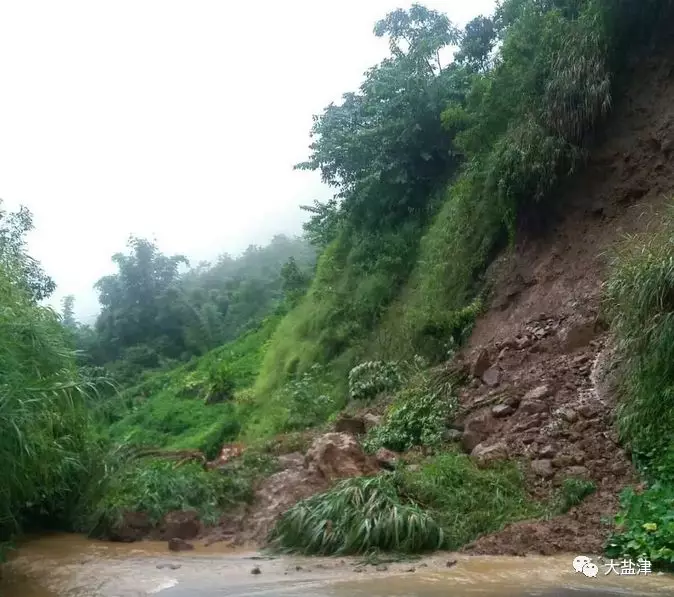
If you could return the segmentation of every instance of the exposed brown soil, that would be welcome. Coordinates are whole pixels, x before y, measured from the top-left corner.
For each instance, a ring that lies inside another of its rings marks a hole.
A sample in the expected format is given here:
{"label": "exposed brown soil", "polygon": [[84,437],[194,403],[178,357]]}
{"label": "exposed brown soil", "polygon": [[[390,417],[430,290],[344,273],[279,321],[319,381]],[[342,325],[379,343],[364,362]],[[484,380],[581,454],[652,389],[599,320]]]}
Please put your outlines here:
{"label": "exposed brown soil", "polygon": [[[618,445],[612,418],[615,396],[611,386],[601,385],[607,352],[601,354],[609,339],[599,319],[601,291],[607,264],[606,252],[626,234],[642,231],[658,223],[658,214],[674,188],[674,63],[670,57],[656,56],[635,66],[630,91],[617,104],[583,173],[573,180],[560,199],[564,214],[546,234],[524,241],[494,266],[490,274],[493,285],[490,310],[477,322],[466,353],[492,387],[477,381],[462,393],[461,404],[467,410],[465,442],[483,442],[475,452],[526,459],[528,485],[535,496],[546,497],[568,476],[584,476],[594,481],[598,491],[569,513],[552,520],[513,524],[466,547],[467,552],[483,554],[515,554],[569,552],[599,552],[611,528],[601,521],[617,511],[619,490],[637,481],[629,459]],[[541,387],[538,400],[522,400],[528,391]]]}

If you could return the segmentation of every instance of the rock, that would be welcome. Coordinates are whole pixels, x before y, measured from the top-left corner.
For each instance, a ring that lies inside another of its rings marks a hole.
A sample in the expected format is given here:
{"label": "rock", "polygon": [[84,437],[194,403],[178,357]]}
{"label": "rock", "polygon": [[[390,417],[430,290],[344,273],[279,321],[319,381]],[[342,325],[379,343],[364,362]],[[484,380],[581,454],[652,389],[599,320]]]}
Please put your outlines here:
{"label": "rock", "polygon": [[594,405],[589,403],[585,403],[577,407],[577,412],[582,416],[587,419],[594,418],[598,413],[598,408]]}
{"label": "rock", "polygon": [[168,541],[168,549],[171,551],[186,551],[193,550],[194,546],[186,541],[182,539],[178,538],[173,538]]}
{"label": "rock", "polygon": [[384,572],[388,570],[388,566],[383,564],[381,564],[376,566],[375,570],[379,572]]}
{"label": "rock", "polygon": [[501,418],[509,416],[513,414],[515,410],[512,406],[505,404],[501,404],[493,407],[491,413],[496,418]]}
{"label": "rock", "polygon": [[361,573],[365,571],[364,567],[360,566],[353,568],[353,571],[357,573]]}
{"label": "rock", "polygon": [[549,459],[553,458],[556,454],[556,449],[551,445],[545,445],[539,452],[539,456],[540,458]]}
{"label": "rock", "polygon": [[518,350],[522,350],[528,348],[533,342],[531,338],[527,336],[525,336],[521,338],[516,338],[514,341],[515,346]]}
{"label": "rock", "polygon": [[573,464],[573,456],[566,454],[559,454],[553,458],[553,465],[557,468],[564,468]]}
{"label": "rock", "polygon": [[486,370],[483,374],[481,378],[484,383],[490,387],[495,387],[499,385],[501,378],[501,371],[497,366],[493,366]]}
{"label": "rock", "polygon": [[160,536],[162,540],[180,539],[187,540],[193,539],[198,536],[201,529],[198,513],[192,509],[188,511],[172,511],[165,515],[160,526]]}
{"label": "rock", "polygon": [[134,512],[128,511],[123,514],[119,523],[112,528],[109,534],[110,541],[129,542],[137,541],[146,537],[151,531],[153,526],[147,514],[142,512]]}
{"label": "rock", "polygon": [[260,566],[254,566],[251,570],[251,574],[256,575],[262,574],[261,573],[261,569],[258,567]]}
{"label": "rock", "polygon": [[545,479],[551,479],[554,475],[554,471],[551,460],[547,459],[539,459],[531,462],[531,469],[536,475],[541,477]]}
{"label": "rock", "polygon": [[446,567],[450,568],[457,564],[457,560],[453,559],[455,560],[448,560],[446,563]]}
{"label": "rock", "polygon": [[481,378],[485,372],[489,369],[491,365],[491,360],[488,351],[485,349],[481,349],[471,365],[471,375],[477,378]]}
{"label": "rock", "polygon": [[490,445],[480,444],[474,448],[474,449],[471,453],[471,458],[475,459],[480,465],[485,465],[491,462],[499,460],[504,460],[508,458],[508,449],[505,443],[501,442]]}
{"label": "rock", "polygon": [[589,478],[590,474],[588,469],[583,466],[572,466],[566,469],[565,473],[568,477],[583,478]]}
{"label": "rock", "polygon": [[170,564],[169,565],[168,567],[172,570],[180,569],[181,568],[181,564],[172,564],[174,563]]}
{"label": "rock", "polygon": [[586,321],[577,323],[563,329],[558,333],[558,337],[562,351],[569,353],[578,349],[587,346],[596,337],[595,323],[592,321]]}
{"label": "rock", "polygon": [[517,396],[511,395],[506,398],[505,403],[506,404],[516,409],[518,408],[521,402],[521,398]]}
{"label": "rock", "polygon": [[366,432],[367,431],[374,427],[380,426],[382,421],[381,417],[378,416],[371,413],[366,413],[362,418],[365,425]]}
{"label": "rock", "polygon": [[382,447],[376,452],[375,457],[379,465],[383,468],[391,470],[395,469],[395,466],[398,460],[398,455],[392,451]]}
{"label": "rock", "polygon": [[574,410],[568,407],[562,407],[556,412],[562,419],[571,424],[578,420],[578,413]]}
{"label": "rock", "polygon": [[463,450],[467,453],[471,453],[476,446],[480,444],[481,440],[481,435],[474,431],[466,431],[462,436],[461,441]]}
{"label": "rock", "polygon": [[468,419],[465,422],[465,432],[474,432],[480,435],[484,439],[496,429],[497,424],[491,414],[490,410],[484,410],[474,414]]}
{"label": "rock", "polygon": [[548,411],[549,409],[547,404],[541,401],[535,400],[524,400],[520,405],[519,412],[525,415],[529,415],[543,413]]}
{"label": "rock", "polygon": [[550,396],[552,393],[548,385],[542,385],[528,391],[523,397],[521,401],[537,401],[542,400]]}
{"label": "rock", "polygon": [[415,567],[411,567],[407,569],[406,568],[405,572],[409,572],[413,573],[417,570],[416,569]]}
{"label": "rock", "polygon": [[462,432],[456,429],[446,429],[443,433],[443,441],[450,443],[459,442],[462,440],[463,434]]}
{"label": "rock", "polygon": [[575,452],[571,457],[574,464],[576,465],[580,465],[584,464],[585,460],[585,456],[584,453],[580,452]]}
{"label": "rock", "polygon": [[305,465],[310,473],[316,472],[329,481],[341,478],[371,475],[376,474],[378,467],[375,459],[365,454],[355,438],[350,434],[333,432],[321,436],[315,439],[308,451],[305,458]]}
{"label": "rock", "polygon": [[421,466],[418,464],[412,464],[408,465],[406,470],[407,470],[410,472],[419,472],[417,471],[421,470]]}
{"label": "rock", "polygon": [[364,434],[366,430],[365,422],[362,418],[350,416],[343,413],[336,421],[334,427],[335,432],[342,433],[348,433],[352,435],[357,436]]}

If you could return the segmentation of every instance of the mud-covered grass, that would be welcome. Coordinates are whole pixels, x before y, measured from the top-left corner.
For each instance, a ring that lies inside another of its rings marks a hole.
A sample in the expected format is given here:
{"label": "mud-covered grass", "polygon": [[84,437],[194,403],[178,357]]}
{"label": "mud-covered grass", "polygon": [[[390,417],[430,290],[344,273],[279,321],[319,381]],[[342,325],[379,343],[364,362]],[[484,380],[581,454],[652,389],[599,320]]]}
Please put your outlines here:
{"label": "mud-covered grass", "polygon": [[370,478],[360,478],[343,481],[328,491],[300,502],[283,516],[272,533],[272,545],[281,550],[306,554],[357,554],[379,551],[418,553],[435,549],[456,549],[485,533],[499,530],[507,523],[543,514],[543,508],[529,499],[525,491],[522,475],[515,465],[506,463],[487,468],[479,468],[465,455],[449,451],[430,459],[417,470],[404,469]]}

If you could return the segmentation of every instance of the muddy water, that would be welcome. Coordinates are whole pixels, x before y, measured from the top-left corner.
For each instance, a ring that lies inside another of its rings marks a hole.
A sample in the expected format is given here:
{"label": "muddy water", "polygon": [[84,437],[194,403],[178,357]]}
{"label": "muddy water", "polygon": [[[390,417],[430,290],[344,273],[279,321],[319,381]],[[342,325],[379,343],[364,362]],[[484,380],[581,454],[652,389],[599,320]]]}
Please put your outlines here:
{"label": "muddy water", "polygon": [[[549,558],[507,558],[465,557],[442,554],[412,562],[387,564],[385,569],[378,570],[351,558],[271,558],[249,551],[234,551],[218,544],[182,554],[168,553],[165,543],[117,544],[91,541],[74,535],[53,535],[25,542],[2,570],[0,593],[3,597],[164,597],[558,597],[610,597],[674,595],[674,577],[656,574],[645,577],[605,576],[602,568],[598,578],[590,579],[574,572],[571,565],[573,556]],[[448,569],[447,561],[457,559],[457,563]],[[257,565],[261,574],[250,574]]]}

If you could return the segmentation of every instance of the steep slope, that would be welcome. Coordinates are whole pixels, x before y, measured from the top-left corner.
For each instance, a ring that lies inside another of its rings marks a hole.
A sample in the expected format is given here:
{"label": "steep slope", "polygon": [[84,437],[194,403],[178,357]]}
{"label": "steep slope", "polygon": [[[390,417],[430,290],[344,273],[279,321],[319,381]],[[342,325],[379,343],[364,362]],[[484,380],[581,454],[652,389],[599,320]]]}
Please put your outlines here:
{"label": "steep slope", "polygon": [[484,537],[466,549],[479,553],[514,553],[570,551],[600,552],[609,528],[603,520],[617,511],[619,490],[636,480],[628,455],[619,447],[613,424],[615,397],[609,373],[610,339],[601,319],[601,297],[607,251],[625,235],[658,225],[658,210],[663,207],[674,185],[674,162],[669,158],[674,131],[674,62],[670,53],[651,57],[632,66],[628,92],[621,98],[594,149],[585,172],[570,182],[559,201],[565,213],[550,232],[524,241],[495,264],[490,273],[492,288],[488,311],[479,318],[464,354],[473,364],[475,375],[490,367],[485,379],[492,387],[476,380],[461,393],[461,403],[466,412],[464,446],[478,454],[495,445],[499,453],[530,461],[528,476],[532,492],[541,497],[547,496],[568,477],[579,476],[592,480],[598,490],[570,513],[549,521],[513,524],[497,535]]}

